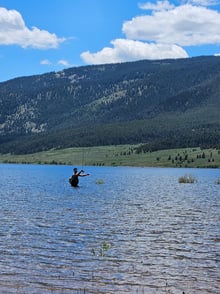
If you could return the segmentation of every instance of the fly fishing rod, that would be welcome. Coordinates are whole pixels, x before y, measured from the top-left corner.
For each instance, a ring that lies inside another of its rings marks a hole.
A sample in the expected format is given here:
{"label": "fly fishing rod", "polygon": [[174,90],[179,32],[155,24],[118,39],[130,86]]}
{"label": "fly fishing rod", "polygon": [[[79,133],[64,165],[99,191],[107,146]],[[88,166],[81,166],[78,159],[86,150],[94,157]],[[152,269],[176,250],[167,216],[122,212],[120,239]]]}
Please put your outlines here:
{"label": "fly fishing rod", "polygon": [[83,149],[82,156],[82,163],[81,168],[82,166],[81,170],[84,172],[85,156],[84,150]]}

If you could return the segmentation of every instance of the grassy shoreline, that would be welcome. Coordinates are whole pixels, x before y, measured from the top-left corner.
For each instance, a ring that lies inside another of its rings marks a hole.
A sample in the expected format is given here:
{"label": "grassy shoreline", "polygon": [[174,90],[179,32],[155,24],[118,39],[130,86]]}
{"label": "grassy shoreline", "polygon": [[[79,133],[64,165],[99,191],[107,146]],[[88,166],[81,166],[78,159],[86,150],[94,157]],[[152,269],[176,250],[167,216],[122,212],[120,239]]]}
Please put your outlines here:
{"label": "grassy shoreline", "polygon": [[20,155],[6,154],[0,154],[0,163],[12,163],[35,164],[60,164],[67,165],[90,166],[124,166],[157,167],[180,167],[203,168],[220,168],[220,150],[212,149],[190,148],[163,150],[137,154],[135,149],[139,145],[115,145],[113,146],[81,147],[75,148],[58,149],[35,153],[33,154]]}

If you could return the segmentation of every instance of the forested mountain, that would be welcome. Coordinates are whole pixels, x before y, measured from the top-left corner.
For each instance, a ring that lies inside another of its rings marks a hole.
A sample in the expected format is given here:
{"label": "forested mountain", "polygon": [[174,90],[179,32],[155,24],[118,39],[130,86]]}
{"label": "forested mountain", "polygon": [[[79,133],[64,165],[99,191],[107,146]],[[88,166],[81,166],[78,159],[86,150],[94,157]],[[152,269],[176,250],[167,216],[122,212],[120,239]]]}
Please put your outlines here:
{"label": "forested mountain", "polygon": [[193,146],[210,147],[220,147],[220,57],[197,57],[186,59],[151,61],[146,60],[124,63],[70,68],[59,72],[55,72],[34,76],[17,78],[0,84],[0,153],[28,153],[55,148],[61,148],[73,146],[87,146],[132,143],[145,143],[144,148],[150,150],[168,148]]}

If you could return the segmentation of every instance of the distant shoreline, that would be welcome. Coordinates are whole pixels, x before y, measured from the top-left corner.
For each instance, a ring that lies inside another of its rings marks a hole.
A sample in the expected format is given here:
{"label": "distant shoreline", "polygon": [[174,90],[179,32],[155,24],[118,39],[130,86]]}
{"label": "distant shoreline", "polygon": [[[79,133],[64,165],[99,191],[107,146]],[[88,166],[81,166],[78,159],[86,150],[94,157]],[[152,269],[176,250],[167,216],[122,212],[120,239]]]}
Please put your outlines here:
{"label": "distant shoreline", "polygon": [[137,153],[136,148],[140,145],[116,145],[112,146],[82,147],[73,148],[57,149],[30,154],[19,155],[9,154],[0,154],[0,163],[39,164],[73,165],[84,166],[125,166],[148,167],[161,167],[194,168],[220,168],[220,150],[214,149],[202,149],[199,147],[176,149],[153,151],[155,152],[145,152]]}

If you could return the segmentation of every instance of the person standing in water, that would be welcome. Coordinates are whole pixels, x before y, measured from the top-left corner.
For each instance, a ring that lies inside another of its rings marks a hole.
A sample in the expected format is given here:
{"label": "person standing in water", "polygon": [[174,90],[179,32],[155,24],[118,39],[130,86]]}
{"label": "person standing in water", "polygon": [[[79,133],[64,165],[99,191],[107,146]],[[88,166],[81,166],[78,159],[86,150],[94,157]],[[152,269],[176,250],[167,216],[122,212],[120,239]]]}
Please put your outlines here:
{"label": "person standing in water", "polygon": [[91,175],[87,173],[85,175],[83,170],[81,170],[78,172],[77,168],[74,168],[73,171],[74,172],[72,176],[69,180],[69,181],[71,185],[71,186],[76,187],[78,187],[79,179],[79,177],[83,177]]}

